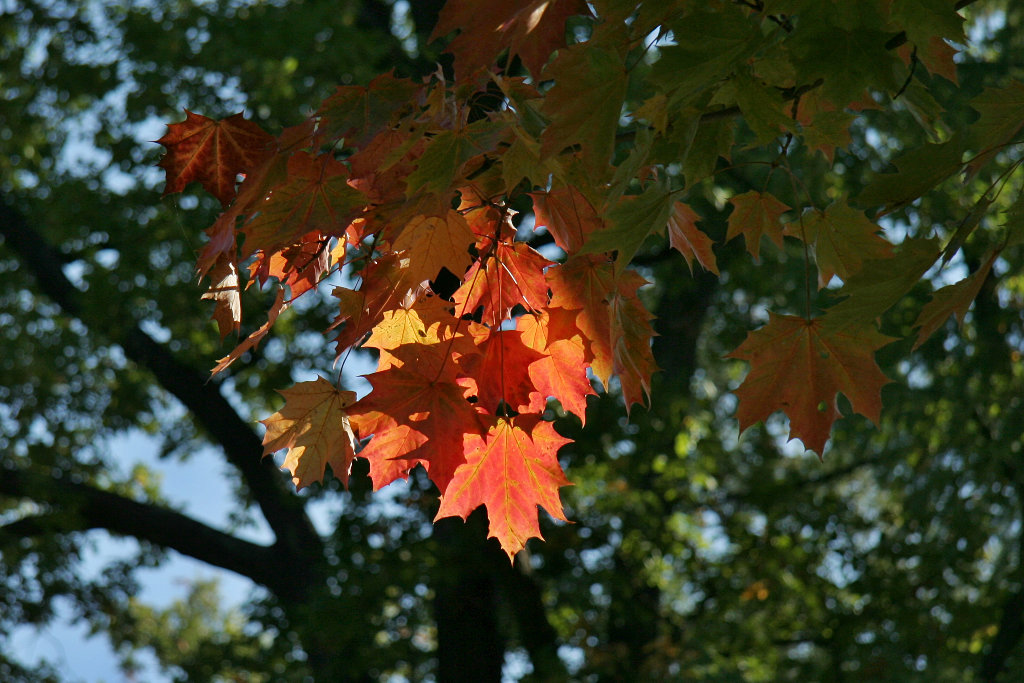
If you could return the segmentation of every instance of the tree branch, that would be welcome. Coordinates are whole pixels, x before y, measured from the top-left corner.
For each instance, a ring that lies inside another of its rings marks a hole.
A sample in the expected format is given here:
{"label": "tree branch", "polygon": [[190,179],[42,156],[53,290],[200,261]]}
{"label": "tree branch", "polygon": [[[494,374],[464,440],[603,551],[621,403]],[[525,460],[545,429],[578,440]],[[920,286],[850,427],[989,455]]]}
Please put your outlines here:
{"label": "tree branch", "polygon": [[25,471],[0,469],[0,495],[38,499],[39,492],[48,492],[48,504],[58,511],[24,518],[0,527],[0,537],[28,537],[103,529],[114,534],[136,538],[244,576],[276,592],[282,577],[275,571],[274,548],[245,541],[208,526],[184,514],[152,504],[139,502],[118,494],[66,479]]}
{"label": "tree branch", "polygon": [[[311,566],[323,559],[323,544],[305,511],[303,499],[294,495],[287,485],[284,477],[271,459],[263,459],[261,441],[249,424],[242,419],[213,383],[207,383],[203,375],[181,362],[164,346],[158,343],[136,326],[123,327],[89,313],[81,303],[81,293],[64,275],[59,254],[21,214],[0,198],[0,232],[7,246],[20,257],[22,263],[34,276],[40,289],[68,314],[78,318],[95,333],[103,334],[122,347],[128,358],[151,371],[160,385],[179,400],[222,448],[227,460],[237,468],[276,537],[276,545],[298,568]],[[279,561],[287,559],[278,554]]]}

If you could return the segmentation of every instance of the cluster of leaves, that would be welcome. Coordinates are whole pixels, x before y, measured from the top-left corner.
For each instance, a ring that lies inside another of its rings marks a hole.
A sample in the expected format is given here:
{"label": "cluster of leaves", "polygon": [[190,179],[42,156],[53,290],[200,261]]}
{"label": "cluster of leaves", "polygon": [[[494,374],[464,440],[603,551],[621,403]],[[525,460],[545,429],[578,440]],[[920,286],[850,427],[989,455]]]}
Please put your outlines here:
{"label": "cluster of leaves", "polygon": [[[735,144],[763,146],[771,171],[791,176],[798,209],[763,190],[731,196],[727,240],[742,235],[749,254],[759,260],[762,235],[781,248],[786,237],[799,241],[816,266],[800,316],[776,314],[731,354],[752,364],[737,392],[742,429],[782,409],[790,419],[791,436],[821,454],[838,414],[837,395],[843,392],[855,411],[878,422],[885,379],[873,353],[893,339],[880,333],[875,322],[939,261],[950,261],[1020,163],[1014,160],[946,242],[918,235],[895,244],[876,221],[959,172],[974,174],[1017,138],[1024,123],[1024,83],[988,90],[972,103],[981,117],[963,133],[907,153],[857,197],[837,196],[828,207],[814,206],[787,161],[798,147],[832,161],[857,114],[899,95],[919,69],[954,82],[953,43],[964,40],[961,18],[950,1],[829,3],[809,1],[665,3],[565,0],[499,3],[483,14],[468,0],[451,0],[443,11],[433,37],[447,37],[455,68],[421,82],[384,74],[365,86],[341,86],[305,121],[272,137],[240,114],[217,121],[190,112],[162,138],[168,193],[198,180],[225,207],[197,261],[222,337],[240,330],[242,288],[276,279],[280,287],[266,321],[213,368],[219,373],[263,340],[282,311],[335,271],[358,277],[358,285],[333,287],[340,311],[331,325],[338,359],[360,345],[380,353],[371,392],[361,400],[321,378],[283,392],[287,404],[266,422],[265,453],[289,448],[285,464],[299,489],[322,478],[327,465],[344,479],[355,456],[368,459],[375,489],[422,465],[442,494],[438,519],[487,507],[491,533],[511,557],[539,533],[537,506],[564,520],[558,489],[568,483],[555,454],[566,441],[545,417],[550,398],[584,422],[594,377],[608,390],[616,377],[627,408],[650,400],[652,326],[638,290],[647,282],[629,265],[647,239],[667,239],[688,263],[719,273],[712,244],[686,194],[729,167]],[[1002,238],[970,277],[938,291],[917,319],[918,345],[954,314],[961,319],[1023,216],[1018,210]],[[828,287],[838,277],[841,301],[815,317],[810,289]]]}

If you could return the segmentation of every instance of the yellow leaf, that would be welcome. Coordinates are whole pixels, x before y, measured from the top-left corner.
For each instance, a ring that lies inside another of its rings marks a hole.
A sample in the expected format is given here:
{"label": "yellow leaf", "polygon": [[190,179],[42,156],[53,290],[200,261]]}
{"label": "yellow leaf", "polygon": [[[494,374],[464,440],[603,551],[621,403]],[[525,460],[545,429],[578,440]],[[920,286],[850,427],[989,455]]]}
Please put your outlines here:
{"label": "yellow leaf", "polygon": [[268,428],[263,441],[265,456],[283,448],[288,449],[283,467],[291,472],[294,485],[299,490],[323,478],[326,465],[330,464],[335,476],[347,484],[348,474],[354,456],[355,438],[345,409],[354,403],[356,398],[354,392],[337,390],[328,380],[319,377],[316,381],[302,382],[287,390],[279,391],[286,399],[285,406],[278,412],[261,422]]}

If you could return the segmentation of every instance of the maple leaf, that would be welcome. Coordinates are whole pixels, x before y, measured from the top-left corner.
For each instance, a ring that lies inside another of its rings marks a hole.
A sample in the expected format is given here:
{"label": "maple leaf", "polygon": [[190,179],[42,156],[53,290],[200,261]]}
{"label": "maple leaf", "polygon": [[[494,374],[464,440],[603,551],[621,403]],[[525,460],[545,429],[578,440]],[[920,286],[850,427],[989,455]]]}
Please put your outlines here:
{"label": "maple leaf", "polygon": [[407,252],[409,260],[409,275],[413,281],[430,280],[436,278],[442,267],[461,278],[473,260],[469,253],[469,247],[474,243],[476,238],[465,218],[455,210],[449,210],[444,217],[432,216],[418,216],[410,222],[394,240],[391,246],[395,252]]}
{"label": "maple leaf", "polygon": [[341,391],[323,377],[314,381],[300,382],[290,389],[280,391],[286,402],[280,411],[262,421],[267,430],[263,440],[264,457],[285,447],[288,451],[283,466],[291,472],[294,485],[299,490],[323,478],[326,466],[330,465],[335,476],[347,486],[351,463],[354,458],[355,437],[345,410],[355,402],[355,392]]}
{"label": "maple leaf", "polygon": [[[402,458],[423,461],[431,478],[441,491],[445,490],[456,469],[464,460],[463,440],[465,435],[483,433],[484,429],[480,413],[466,399],[466,389],[454,381],[454,366],[448,376],[435,379],[419,373],[415,364],[365,375],[374,390],[348,410],[353,427],[363,437],[373,434],[374,439],[383,434],[394,450],[381,449],[377,457],[385,459]],[[416,432],[418,436],[396,435],[391,432],[401,427]],[[401,452],[395,445],[410,449]]]}
{"label": "maple leaf", "polygon": [[905,28],[908,38],[920,47],[926,47],[932,38],[945,38],[962,42],[965,38],[963,26],[964,19],[958,14],[954,5],[943,0],[894,0],[891,10],[892,18]]}
{"label": "maple leaf", "polygon": [[591,233],[603,228],[604,224],[592,205],[575,187],[567,186],[549,191],[529,193],[533,203],[535,215],[535,226],[546,227],[557,245],[565,252],[570,255],[580,250]]}
{"label": "maple leaf", "polygon": [[851,277],[837,293],[845,299],[827,309],[822,325],[833,331],[872,325],[887,310],[902,298],[924,275],[939,257],[940,251],[937,238],[925,239],[915,238],[906,240],[898,246],[892,258],[866,263],[859,272]]}
{"label": "maple leaf", "polygon": [[827,285],[835,274],[845,281],[860,270],[865,261],[885,259],[892,256],[892,245],[877,234],[883,229],[860,212],[851,208],[844,202],[833,202],[823,211],[812,210],[808,216],[787,225],[784,234],[800,238],[813,246],[819,276],[818,280],[819,288]]}
{"label": "maple leaf", "polygon": [[755,135],[758,143],[766,143],[777,137],[783,132],[793,127],[793,122],[786,113],[786,103],[778,91],[767,86],[742,69],[729,78],[717,91],[712,99],[711,104],[730,105],[736,104],[741,111],[746,122]]}
{"label": "maple leaf", "polygon": [[647,237],[653,232],[663,230],[669,220],[672,209],[672,195],[657,183],[653,183],[641,194],[622,197],[607,213],[608,227],[593,234],[581,251],[583,253],[616,252],[616,270],[622,270],[627,266]]}
{"label": "maple leaf", "polygon": [[809,149],[819,151],[830,164],[833,162],[836,148],[847,148],[851,141],[850,127],[855,118],[853,114],[838,110],[835,104],[823,98],[815,91],[811,91],[800,98],[798,104],[797,119],[800,124],[803,135],[803,142]]}
{"label": "maple leaf", "polygon": [[619,377],[628,415],[634,403],[644,404],[650,400],[650,378],[658,369],[653,356],[651,341],[654,334],[650,324],[653,317],[637,296],[637,289],[649,283],[635,271],[625,271],[616,283],[616,290],[609,296],[612,349],[613,371]]}
{"label": "maple leaf", "polygon": [[270,253],[258,252],[255,260],[249,265],[250,275],[264,286],[270,277],[277,277],[281,284],[290,287],[292,301],[308,291],[315,289],[321,278],[330,268],[331,252],[327,247],[330,239],[324,237],[318,232],[311,232],[299,242],[280,251]]}
{"label": "maple leaf", "polygon": [[1024,82],[1017,80],[1002,88],[987,88],[979,95],[971,100],[971,106],[979,113],[979,117],[968,129],[969,142],[974,151],[980,153],[970,164],[971,174],[975,173],[983,166],[990,161],[1003,146],[1016,139],[1024,127]]}
{"label": "maple leaf", "polygon": [[649,394],[650,375],[656,370],[650,345],[653,334],[649,321],[651,317],[637,295],[637,290],[647,282],[636,271],[626,270],[616,274],[611,263],[602,257],[588,254],[572,257],[561,266],[548,271],[548,281],[552,291],[551,308],[564,308],[576,312],[575,324],[590,344],[593,371],[607,389],[611,375],[619,375],[627,410],[634,403],[643,403],[643,396]]}
{"label": "maple leaf", "polygon": [[759,259],[760,241],[762,234],[766,234],[781,250],[783,246],[783,227],[780,221],[781,216],[792,209],[771,195],[754,191],[750,191],[733,197],[729,200],[735,209],[728,219],[726,242],[739,235],[743,235],[747,251],[756,259]]}
{"label": "maple leaf", "polygon": [[[363,343],[363,347],[375,348],[379,350],[378,370],[384,370],[394,366],[401,367],[403,361],[389,352],[403,347],[430,346],[452,339],[459,322],[449,311],[450,303],[431,296],[426,296],[419,299],[409,308],[401,308],[385,311],[380,322],[373,327],[370,338]],[[421,374],[430,374],[430,369]]]}
{"label": "maple leaf", "polygon": [[566,521],[558,493],[559,487],[570,485],[556,458],[559,447],[571,441],[557,434],[551,424],[534,415],[521,415],[514,418],[501,418],[483,436],[475,434],[467,437],[466,461],[456,471],[448,487],[443,490],[440,507],[434,520],[457,515],[465,520],[472,511],[481,505],[486,506],[489,522],[489,537],[497,538],[502,548],[512,559],[525,545],[529,538],[541,538],[537,507],[541,506],[555,519]]}
{"label": "maple leaf", "polygon": [[444,4],[435,27],[430,37],[430,42],[458,29],[461,33],[446,46],[445,51],[453,54],[456,79],[464,80],[483,70],[490,68],[502,51],[509,48],[508,64],[516,55],[536,79],[552,52],[565,46],[565,24],[568,17],[579,14],[589,14],[587,4],[582,0],[498,0],[488,3],[486,11],[482,11],[480,4],[471,0],[451,0]]}
{"label": "maple leaf", "polygon": [[223,254],[235,258],[237,251],[237,228],[240,220],[256,212],[272,187],[283,182],[286,176],[288,155],[280,152],[269,155],[247,174],[239,187],[234,201],[216,220],[206,231],[209,241],[202,250],[197,260],[196,272],[202,278]]}
{"label": "maple leaf", "polygon": [[836,332],[824,329],[819,318],[809,321],[800,317],[773,314],[765,327],[749,333],[744,342],[726,357],[749,361],[750,370],[745,380],[734,392],[739,400],[737,415],[741,430],[766,419],[777,410],[783,410],[790,419],[790,438],[799,438],[807,448],[821,455],[834,422],[838,417],[837,394],[841,392],[849,399],[854,411],[878,423],[881,407],[881,388],[890,381],[881,371],[874,360],[874,352],[894,340],[869,327]]}
{"label": "maple leaf", "polygon": [[941,76],[953,83],[958,85],[957,69],[955,58],[958,50],[941,38],[936,36],[931,36],[926,46],[918,51],[918,56],[930,73]]}
{"label": "maple leaf", "polygon": [[401,112],[407,110],[419,100],[424,87],[410,79],[396,78],[392,73],[378,75],[366,86],[339,86],[331,96],[324,100],[317,112],[322,133],[326,138],[335,140],[344,138],[349,145],[361,148],[378,133],[391,127],[392,119]]}
{"label": "maple leaf", "polygon": [[217,322],[220,335],[222,339],[230,333],[239,329],[241,318],[241,294],[238,275],[237,264],[230,258],[222,254],[211,272],[211,286],[200,298],[213,300],[217,303],[212,317]]}
{"label": "maple leaf", "polygon": [[415,160],[422,155],[426,142],[424,138],[412,135],[407,131],[395,129],[385,129],[370,140],[364,147],[353,154],[346,160],[351,174],[350,185],[365,194],[369,202],[376,204],[384,204],[397,201],[405,196],[406,178],[415,170]]}
{"label": "maple leaf", "polygon": [[525,343],[519,330],[506,330],[483,329],[477,340],[477,345],[481,353],[463,364],[465,374],[474,381],[479,406],[490,413],[495,413],[502,401],[514,411],[521,411],[531,403],[530,396],[536,391],[529,368],[544,357],[539,351]]}
{"label": "maple leaf", "polygon": [[966,278],[958,282],[941,288],[934,293],[931,300],[923,307],[913,327],[920,328],[913,349],[917,349],[952,315],[956,316],[958,324],[962,326],[968,309],[979,293],[1000,251],[993,249],[989,256],[979,269]]}
{"label": "maple leaf", "polygon": [[369,473],[374,491],[378,490],[399,479],[406,479],[410,471],[419,465],[430,466],[427,461],[406,455],[427,443],[427,436],[405,425],[395,424],[376,433],[368,443],[356,456],[367,460],[369,464]]}
{"label": "maple leaf", "polygon": [[582,424],[586,423],[586,396],[596,394],[585,370],[586,362],[586,343],[575,323],[576,314],[566,309],[555,308],[545,310],[535,315],[522,315],[517,320],[517,329],[521,330],[524,343],[542,353],[543,357],[529,364],[528,371],[535,389],[529,409],[535,412],[543,411],[548,397],[555,397],[565,409],[577,415]]}
{"label": "maple leaf", "polygon": [[471,314],[483,307],[482,321],[493,326],[508,318],[515,306],[522,306],[528,310],[537,310],[547,305],[548,289],[544,273],[545,269],[553,263],[524,242],[512,242],[500,241],[494,247],[493,254],[473,264],[466,273],[463,283],[453,296],[458,315]]}
{"label": "maple leaf", "polygon": [[239,113],[220,120],[216,120],[185,110],[186,121],[168,125],[168,132],[156,142],[167,148],[167,152],[158,165],[165,169],[167,178],[164,195],[182,191],[190,182],[200,182],[205,189],[227,206],[235,196],[237,176],[248,172],[269,155],[269,147],[275,139]]}
{"label": "maple leaf", "polygon": [[417,169],[406,177],[408,197],[420,192],[425,192],[443,195],[447,193],[463,169],[471,160],[496,150],[500,142],[504,141],[508,133],[508,127],[499,121],[479,120],[457,130],[446,130],[439,133],[430,140],[416,164]]}
{"label": "maple leaf", "polygon": [[867,207],[884,205],[887,212],[895,210],[918,198],[955,173],[963,167],[962,159],[965,148],[965,137],[963,133],[957,133],[948,140],[937,144],[928,143],[905,153],[894,160],[897,173],[881,173],[856,196],[857,204]]}
{"label": "maple leaf", "polygon": [[250,254],[257,250],[273,251],[296,242],[311,231],[330,235],[341,235],[350,222],[362,212],[367,203],[366,196],[348,184],[348,169],[329,154],[314,156],[304,152],[297,152],[290,157],[287,164],[287,179],[279,185],[273,187],[260,205],[258,213],[244,226],[243,253]]}
{"label": "maple leaf", "polygon": [[709,237],[695,225],[700,218],[690,207],[681,202],[675,202],[672,213],[669,217],[667,227],[670,245],[682,254],[692,275],[693,271],[692,263],[694,259],[706,270],[715,274],[719,274],[714,254],[711,248],[713,243]]}
{"label": "maple leaf", "polygon": [[348,348],[356,344],[380,322],[387,311],[410,306],[418,296],[418,282],[411,275],[408,268],[408,259],[403,259],[393,253],[389,253],[369,263],[361,273],[363,282],[359,290],[342,287],[335,287],[331,294],[339,300],[339,314],[328,329],[332,329],[344,325],[335,340],[338,355]]}
{"label": "maple leaf", "polygon": [[239,344],[226,356],[218,360],[217,365],[211,370],[211,376],[215,375],[224,370],[245,353],[257,346],[267,334],[276,321],[278,317],[288,306],[284,299],[284,288],[279,288],[274,302],[268,312],[268,320],[259,328],[253,332],[243,341]]}
{"label": "maple leaf", "polygon": [[541,136],[541,157],[548,157],[574,145],[580,145],[584,166],[595,171],[605,168],[610,163],[627,83],[625,67],[620,57],[615,53],[594,47],[588,42],[574,45],[559,52],[554,61],[544,69],[544,79],[555,79],[555,84],[546,95],[543,113],[551,122]]}

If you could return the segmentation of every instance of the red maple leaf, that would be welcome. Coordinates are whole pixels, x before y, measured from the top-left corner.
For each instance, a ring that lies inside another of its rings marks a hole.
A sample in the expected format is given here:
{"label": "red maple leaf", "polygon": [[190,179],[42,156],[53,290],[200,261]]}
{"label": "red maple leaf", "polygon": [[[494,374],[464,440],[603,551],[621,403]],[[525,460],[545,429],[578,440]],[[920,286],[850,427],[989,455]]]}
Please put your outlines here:
{"label": "red maple leaf", "polygon": [[199,182],[226,207],[235,198],[238,175],[249,172],[270,154],[270,146],[275,139],[239,113],[219,121],[185,110],[186,121],[168,125],[168,132],[156,142],[166,147],[167,152],[158,165],[165,169],[167,178],[164,195],[182,191],[190,182]]}
{"label": "red maple leaf", "polygon": [[524,343],[521,332],[514,330],[483,329],[477,338],[477,344],[482,353],[469,358],[463,365],[465,375],[473,380],[479,406],[489,413],[494,413],[502,402],[512,409],[518,411],[526,409],[531,402],[531,393],[537,392],[530,371],[532,364],[543,359],[544,355]]}
{"label": "red maple leaf", "polygon": [[[382,434],[391,448],[378,447],[373,452],[378,459],[400,458],[423,461],[431,478],[441,491],[445,490],[456,469],[464,460],[463,438],[467,434],[481,434],[484,430],[480,413],[466,398],[466,389],[453,381],[454,366],[447,376],[431,378],[412,369],[394,368],[365,376],[375,389],[348,410],[354,428],[363,437],[373,434],[375,439]],[[392,433],[397,428],[405,428],[417,434],[412,436]]]}
{"label": "red maple leaf", "polygon": [[537,506],[541,506],[554,518],[566,521],[558,493],[558,488],[571,484],[565,477],[556,457],[559,448],[570,441],[557,434],[551,424],[534,415],[521,415],[514,418],[501,418],[483,435],[467,435],[465,463],[459,466],[448,487],[444,489],[436,519],[452,516],[466,517],[481,504],[486,507],[489,521],[489,537],[496,537],[510,559],[524,547],[529,538],[542,538],[539,526]]}

